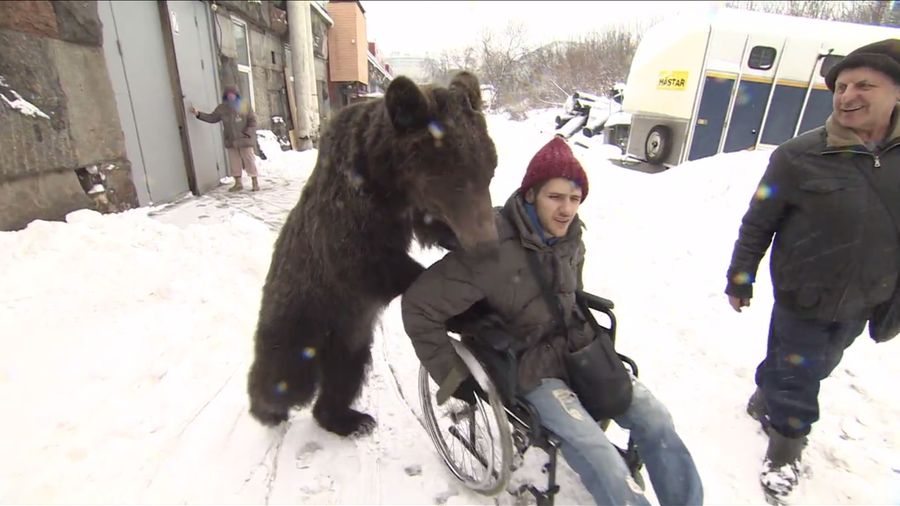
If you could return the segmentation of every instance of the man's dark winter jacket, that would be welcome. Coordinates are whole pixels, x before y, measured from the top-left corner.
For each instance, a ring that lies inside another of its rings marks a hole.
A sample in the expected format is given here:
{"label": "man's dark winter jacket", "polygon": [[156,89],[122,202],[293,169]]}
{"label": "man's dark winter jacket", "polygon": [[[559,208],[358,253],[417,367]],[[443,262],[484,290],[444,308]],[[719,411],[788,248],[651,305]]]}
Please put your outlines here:
{"label": "man's dark winter jacket", "polygon": [[888,210],[862,172],[871,176],[892,205],[894,214],[900,218],[900,124],[896,110],[894,125],[888,141],[869,151],[857,135],[828,118],[826,125],[785,142],[774,151],[756,194],[743,218],[728,272],[727,295],[750,299],[758,265],[772,241],[770,269],[776,304],[803,317],[825,321],[843,321],[868,318],[875,306],[891,299],[900,269],[900,243],[897,229]]}
{"label": "man's dark winter jacket", "polygon": [[[579,349],[593,341],[594,331],[576,303],[575,294],[580,285],[585,253],[582,237],[582,225],[578,217],[570,224],[568,235],[552,246],[545,243],[525,208],[523,198],[517,192],[509,198],[502,210],[498,208],[495,217],[500,242],[498,259],[475,259],[459,251],[449,253],[422,273],[401,298],[401,311],[404,325],[418,357],[431,376],[443,388],[454,382],[451,372],[461,373],[467,369],[452,347],[446,323],[483,299],[502,321],[503,332],[511,336],[513,352],[522,353],[519,368],[518,386],[525,393],[537,387],[543,378],[568,379],[562,357],[566,349]],[[548,281],[558,297],[567,319],[568,336],[552,335],[556,330],[553,314],[542,296],[539,281],[531,273],[526,255],[529,250],[536,251]]]}

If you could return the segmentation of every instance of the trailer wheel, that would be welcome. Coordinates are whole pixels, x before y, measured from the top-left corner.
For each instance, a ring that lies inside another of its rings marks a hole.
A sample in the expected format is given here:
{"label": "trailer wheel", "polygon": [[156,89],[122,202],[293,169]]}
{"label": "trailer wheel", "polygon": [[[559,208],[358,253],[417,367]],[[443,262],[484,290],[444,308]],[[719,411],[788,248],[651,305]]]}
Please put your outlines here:
{"label": "trailer wheel", "polygon": [[672,149],[672,140],[673,136],[670,127],[663,125],[656,125],[650,130],[645,141],[645,157],[648,163],[652,165],[661,165],[669,156]]}

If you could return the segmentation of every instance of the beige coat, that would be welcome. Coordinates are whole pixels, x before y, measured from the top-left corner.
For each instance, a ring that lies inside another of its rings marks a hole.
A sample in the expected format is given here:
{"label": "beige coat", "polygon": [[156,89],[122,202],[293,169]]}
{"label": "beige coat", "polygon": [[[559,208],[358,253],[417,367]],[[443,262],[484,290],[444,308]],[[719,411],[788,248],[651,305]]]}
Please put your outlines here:
{"label": "beige coat", "polygon": [[235,88],[226,88],[223,97],[223,102],[218,105],[212,113],[199,112],[196,118],[209,123],[223,122],[223,139],[225,148],[232,148],[255,147],[257,143],[256,134],[257,120],[253,110],[248,100],[241,100],[241,111],[236,110],[225,98],[229,90],[241,97]]}

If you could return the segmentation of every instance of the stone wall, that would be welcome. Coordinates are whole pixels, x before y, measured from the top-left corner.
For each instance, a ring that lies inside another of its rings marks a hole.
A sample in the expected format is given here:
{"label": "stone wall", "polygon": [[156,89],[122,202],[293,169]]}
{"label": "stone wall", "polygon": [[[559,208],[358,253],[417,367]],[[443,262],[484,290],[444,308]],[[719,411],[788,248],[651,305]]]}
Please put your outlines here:
{"label": "stone wall", "polygon": [[223,86],[239,86],[236,43],[232,15],[247,23],[248,31],[253,93],[256,113],[260,128],[273,129],[272,117],[286,118],[288,114],[288,99],[285,87],[285,55],[284,46],[288,44],[284,11],[267,1],[257,3],[224,0],[220,2],[215,17],[216,40],[218,41],[220,58],[220,78]]}
{"label": "stone wall", "polygon": [[87,207],[106,213],[138,207],[115,100],[102,48],[102,29],[95,1],[36,1],[0,2],[0,92],[0,230],[22,229],[33,219],[60,220],[69,212]]}

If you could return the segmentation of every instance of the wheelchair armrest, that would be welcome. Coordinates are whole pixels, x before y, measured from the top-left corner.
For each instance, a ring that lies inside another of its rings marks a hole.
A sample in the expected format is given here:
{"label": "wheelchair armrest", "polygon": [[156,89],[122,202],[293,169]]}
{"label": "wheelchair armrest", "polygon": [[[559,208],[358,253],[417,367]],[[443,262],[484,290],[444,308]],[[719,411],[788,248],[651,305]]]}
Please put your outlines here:
{"label": "wheelchair armrest", "polygon": [[638,379],[639,375],[638,367],[634,360],[627,356],[620,353],[616,353],[622,362],[628,365],[631,370],[632,375]]}
{"label": "wheelchair armrest", "polygon": [[582,297],[585,301],[590,309],[606,312],[614,309],[614,303],[610,300],[584,291],[580,291],[576,294]]}

